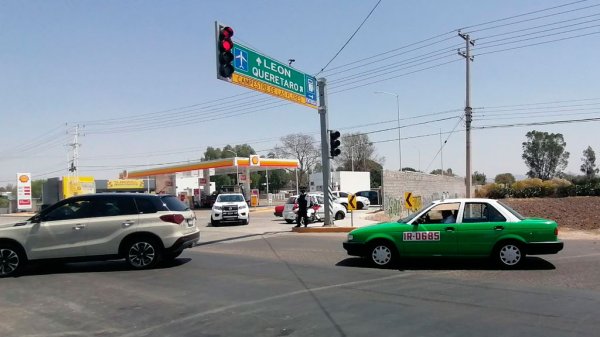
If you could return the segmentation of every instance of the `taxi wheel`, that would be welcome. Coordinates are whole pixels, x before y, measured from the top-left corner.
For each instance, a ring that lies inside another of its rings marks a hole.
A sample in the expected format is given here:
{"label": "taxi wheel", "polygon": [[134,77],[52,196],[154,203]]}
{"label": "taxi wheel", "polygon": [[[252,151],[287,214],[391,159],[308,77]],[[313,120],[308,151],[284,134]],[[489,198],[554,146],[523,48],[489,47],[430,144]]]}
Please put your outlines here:
{"label": "taxi wheel", "polygon": [[517,242],[513,241],[507,241],[499,243],[494,251],[494,257],[496,261],[500,267],[508,269],[512,269],[517,267],[522,264],[524,260],[526,255],[521,244]]}
{"label": "taxi wheel", "polygon": [[370,246],[369,253],[369,258],[372,263],[376,266],[381,268],[385,268],[393,266],[396,262],[397,258],[397,253],[395,247],[391,243],[384,241],[379,241],[374,243]]}

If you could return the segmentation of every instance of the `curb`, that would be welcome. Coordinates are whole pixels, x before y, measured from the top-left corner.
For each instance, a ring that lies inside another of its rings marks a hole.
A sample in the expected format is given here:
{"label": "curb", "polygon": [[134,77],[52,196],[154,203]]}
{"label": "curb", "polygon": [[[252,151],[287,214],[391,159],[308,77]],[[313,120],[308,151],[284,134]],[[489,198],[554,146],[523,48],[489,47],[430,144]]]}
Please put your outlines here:
{"label": "curb", "polygon": [[301,233],[346,233],[358,228],[359,227],[340,227],[330,226],[328,227],[294,227],[292,228],[292,232]]}

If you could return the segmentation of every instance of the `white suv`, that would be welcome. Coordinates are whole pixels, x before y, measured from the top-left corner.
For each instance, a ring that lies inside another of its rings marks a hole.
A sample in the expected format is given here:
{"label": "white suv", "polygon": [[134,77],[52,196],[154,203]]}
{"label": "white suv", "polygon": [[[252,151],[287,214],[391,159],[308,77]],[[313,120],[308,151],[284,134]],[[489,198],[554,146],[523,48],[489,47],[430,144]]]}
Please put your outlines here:
{"label": "white suv", "polygon": [[240,223],[246,226],[249,222],[249,210],[248,205],[243,195],[239,193],[230,193],[226,194],[219,194],[212,208],[211,217],[211,226],[217,226],[222,223]]}
{"label": "white suv", "polygon": [[[296,220],[296,212],[293,211],[298,208],[297,200],[298,196],[297,195],[289,197],[286,202],[282,215],[285,221],[290,224],[294,223]],[[319,205],[319,207],[316,214],[320,219],[324,219],[324,199],[322,194],[314,193],[306,193],[311,199],[310,203]],[[337,202],[337,199],[335,199],[331,206],[333,207],[332,212],[335,220],[340,220],[345,218],[347,212],[345,207],[341,204]]]}
{"label": "white suv", "polygon": [[184,249],[192,247],[199,240],[199,231],[194,213],[174,196],[130,193],[107,193],[77,196],[63,200],[47,208],[24,222],[0,225],[0,278],[16,274],[28,261],[52,259],[69,260],[106,260],[124,258],[133,269],[144,269],[154,267],[162,260],[174,260]]}

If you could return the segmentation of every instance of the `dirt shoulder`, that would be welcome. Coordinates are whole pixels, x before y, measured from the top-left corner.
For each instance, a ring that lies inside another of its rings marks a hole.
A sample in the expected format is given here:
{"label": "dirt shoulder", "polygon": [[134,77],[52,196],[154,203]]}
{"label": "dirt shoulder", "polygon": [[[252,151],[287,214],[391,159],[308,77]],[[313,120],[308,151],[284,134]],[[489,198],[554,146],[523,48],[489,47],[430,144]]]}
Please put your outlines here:
{"label": "dirt shoulder", "polygon": [[600,197],[567,197],[565,198],[540,198],[518,199],[503,199],[504,202],[526,217],[540,217],[550,219],[556,221],[559,225],[560,230],[567,229],[597,232],[600,228]]}

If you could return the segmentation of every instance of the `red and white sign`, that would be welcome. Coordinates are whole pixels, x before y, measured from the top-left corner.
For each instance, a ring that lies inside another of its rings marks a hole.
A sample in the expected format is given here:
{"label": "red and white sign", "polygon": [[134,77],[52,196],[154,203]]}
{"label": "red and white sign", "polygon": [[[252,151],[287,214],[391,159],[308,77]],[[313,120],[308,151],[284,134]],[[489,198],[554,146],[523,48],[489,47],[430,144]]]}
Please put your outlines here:
{"label": "red and white sign", "polygon": [[240,181],[244,181],[245,183],[246,179],[246,175],[244,174],[242,174],[238,177],[240,177],[239,179]]}
{"label": "red and white sign", "polygon": [[32,202],[31,177],[31,173],[17,173],[17,198],[18,202],[17,207],[18,210],[28,210],[32,209]]}
{"label": "red and white sign", "polygon": [[205,178],[199,178],[199,185],[206,185],[207,181],[207,179]]}
{"label": "red and white sign", "polygon": [[403,235],[403,241],[440,241],[440,232],[438,231],[423,231],[421,232],[404,232]]}

